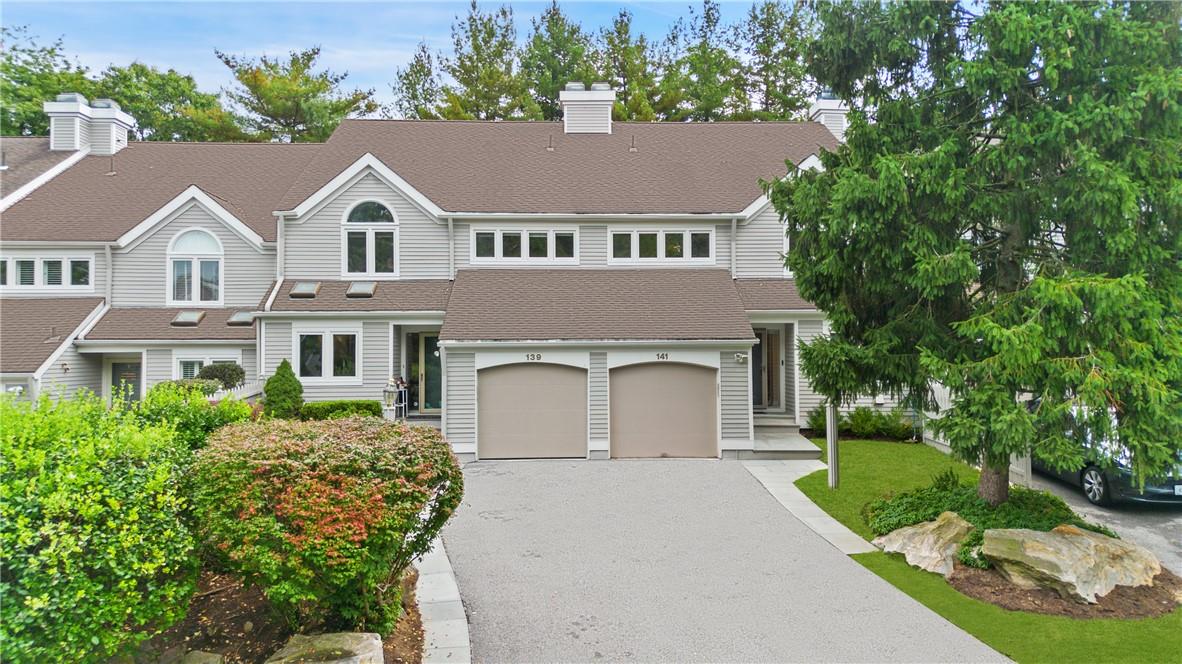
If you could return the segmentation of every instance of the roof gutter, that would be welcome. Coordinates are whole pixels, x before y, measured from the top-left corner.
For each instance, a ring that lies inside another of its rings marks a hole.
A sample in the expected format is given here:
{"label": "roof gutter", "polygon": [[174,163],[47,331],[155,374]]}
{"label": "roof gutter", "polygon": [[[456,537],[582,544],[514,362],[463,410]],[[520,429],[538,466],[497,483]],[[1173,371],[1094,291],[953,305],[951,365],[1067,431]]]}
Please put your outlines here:
{"label": "roof gutter", "polygon": [[757,339],[753,337],[748,339],[701,339],[679,340],[645,339],[552,339],[526,340],[440,340],[438,345],[449,348],[484,347],[523,347],[550,346],[617,346],[695,347],[699,346],[713,348],[723,347],[748,348],[757,343]]}

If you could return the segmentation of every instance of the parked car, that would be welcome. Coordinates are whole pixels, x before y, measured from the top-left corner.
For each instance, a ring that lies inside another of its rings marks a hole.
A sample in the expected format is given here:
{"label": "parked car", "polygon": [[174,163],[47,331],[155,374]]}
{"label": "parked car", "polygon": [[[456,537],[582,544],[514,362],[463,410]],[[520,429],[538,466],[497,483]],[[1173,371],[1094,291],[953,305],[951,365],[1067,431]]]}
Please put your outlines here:
{"label": "parked car", "polygon": [[1147,481],[1143,490],[1139,490],[1130,469],[1119,463],[1106,468],[1094,463],[1087,463],[1083,467],[1064,471],[1057,471],[1032,458],[1033,469],[1080,487],[1085,497],[1091,503],[1103,506],[1122,501],[1145,503],[1172,504],[1182,507],[1182,456],[1178,466],[1169,477]]}

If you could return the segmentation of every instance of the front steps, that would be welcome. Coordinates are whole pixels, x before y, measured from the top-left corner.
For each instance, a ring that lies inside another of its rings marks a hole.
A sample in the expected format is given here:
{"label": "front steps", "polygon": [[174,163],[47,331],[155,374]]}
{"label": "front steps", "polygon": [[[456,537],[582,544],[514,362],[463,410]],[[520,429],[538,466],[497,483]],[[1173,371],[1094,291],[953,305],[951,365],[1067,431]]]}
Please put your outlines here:
{"label": "front steps", "polygon": [[752,450],[738,450],[730,452],[727,458],[735,458],[741,460],[811,460],[820,459],[820,449],[799,433],[800,427],[792,417],[781,414],[755,413],[754,418],[754,444]]}

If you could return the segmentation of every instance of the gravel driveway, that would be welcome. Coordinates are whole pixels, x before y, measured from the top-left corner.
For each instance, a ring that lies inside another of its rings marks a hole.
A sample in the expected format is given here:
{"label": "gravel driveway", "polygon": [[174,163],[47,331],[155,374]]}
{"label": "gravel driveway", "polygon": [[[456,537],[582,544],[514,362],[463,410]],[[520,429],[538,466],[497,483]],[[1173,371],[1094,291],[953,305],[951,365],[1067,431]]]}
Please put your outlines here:
{"label": "gravel driveway", "polygon": [[443,533],[469,617],[474,660],[495,662],[584,661],[1000,661],[1004,658],[837,551],[780,506],[739,463],[707,460],[655,460],[647,461],[542,461],[480,462],[465,468],[466,493],[463,505]]}

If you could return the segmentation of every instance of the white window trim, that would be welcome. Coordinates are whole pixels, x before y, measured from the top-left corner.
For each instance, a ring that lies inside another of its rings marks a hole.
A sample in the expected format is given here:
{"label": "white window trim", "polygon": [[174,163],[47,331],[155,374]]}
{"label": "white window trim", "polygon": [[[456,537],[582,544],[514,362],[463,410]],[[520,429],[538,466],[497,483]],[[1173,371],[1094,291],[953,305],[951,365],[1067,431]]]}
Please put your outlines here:
{"label": "white window trim", "polygon": [[[716,263],[715,228],[609,228],[607,240],[607,256],[609,264],[622,264],[635,266],[654,265],[668,266],[673,265],[712,265]],[[679,258],[665,258],[665,233],[681,233],[685,234],[684,255]],[[710,255],[705,258],[695,258],[690,256],[692,245],[691,233],[709,233]],[[639,237],[641,233],[648,234],[657,233],[657,258],[639,258]],[[614,236],[620,234],[631,234],[631,256],[627,258],[615,258],[614,253]]]}
{"label": "white window trim", "polygon": [[[224,302],[227,279],[224,255],[224,246],[215,233],[200,227],[190,227],[178,231],[169,241],[165,258],[165,285],[166,305],[174,307],[195,308],[222,307]],[[174,253],[174,246],[177,240],[186,233],[196,230],[213,238],[219,249],[218,254],[186,253]],[[218,294],[217,300],[200,300],[200,262],[217,260],[219,273]],[[191,266],[190,300],[174,300],[173,267],[174,261],[189,261]]]}
{"label": "white window trim", "polygon": [[[489,227],[473,225],[470,229],[469,238],[469,261],[473,265],[579,265],[579,230],[577,226],[536,228],[522,227]],[[528,244],[529,233],[547,233],[547,257],[529,257]],[[502,235],[507,234],[518,234],[522,236],[521,257],[503,257]],[[569,233],[573,235],[573,256],[569,258],[559,258],[555,256],[556,247],[555,236],[559,233]],[[494,257],[477,257],[476,237],[478,233],[494,233]]]}
{"label": "white window trim", "polygon": [[[362,326],[358,325],[292,325],[292,333],[291,358],[294,372],[303,385],[360,385],[364,384],[363,375],[363,341]],[[330,375],[334,360],[331,336],[338,334],[353,334],[356,338],[356,355],[355,359],[356,375],[347,377],[337,377]],[[322,339],[322,376],[300,376],[299,338],[306,335],[320,335]]]}
{"label": "white window trim", "polygon": [[[340,274],[343,279],[388,280],[400,279],[401,262],[400,243],[400,220],[394,205],[385,200],[374,198],[363,198],[352,203],[345,210],[341,218],[340,245]],[[366,272],[350,272],[347,268],[348,257],[347,236],[349,232],[366,232]],[[375,272],[376,258],[374,232],[393,232],[394,272]],[[354,209],[364,203],[377,203],[387,208],[394,219],[393,223],[384,222],[378,223],[368,223],[348,222],[349,216]]]}
{"label": "white window trim", "polygon": [[[95,293],[95,269],[96,265],[95,254],[61,253],[43,255],[11,255],[0,257],[0,262],[5,263],[7,283],[0,287],[0,293],[45,294],[76,293]],[[90,268],[90,284],[77,286],[70,284],[70,261],[81,261],[88,261]],[[62,261],[62,284],[58,285],[46,284],[44,278],[44,265],[45,261]],[[20,286],[17,282],[16,261],[33,261],[34,284]]]}
{"label": "white window trim", "polygon": [[215,360],[233,360],[237,365],[242,366],[242,352],[240,347],[220,350],[212,349],[206,350],[172,351],[172,380],[181,379],[182,375],[180,366],[182,361],[202,361],[203,367],[211,364]]}

